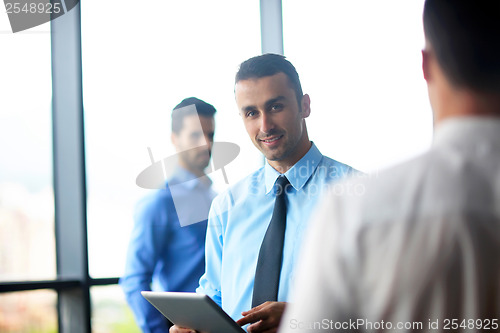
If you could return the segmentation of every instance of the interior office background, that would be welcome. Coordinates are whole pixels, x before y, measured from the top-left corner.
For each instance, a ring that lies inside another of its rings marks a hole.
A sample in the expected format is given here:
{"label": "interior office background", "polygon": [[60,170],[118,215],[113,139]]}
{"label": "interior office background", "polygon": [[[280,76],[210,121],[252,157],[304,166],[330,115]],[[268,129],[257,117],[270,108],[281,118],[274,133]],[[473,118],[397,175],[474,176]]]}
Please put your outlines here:
{"label": "interior office background", "polygon": [[[307,120],[310,137],[324,154],[375,176],[377,171],[413,157],[428,148],[432,140],[432,119],[425,83],[421,73],[421,50],[424,45],[421,17],[424,0],[353,0],[265,0],[86,1],[56,20],[13,35],[5,10],[0,13],[0,236],[0,332],[138,332],[117,282],[123,270],[135,202],[150,191],[135,185],[136,176],[151,164],[150,149],[156,161],[175,154],[170,142],[170,111],[184,97],[195,96],[210,102],[217,108],[215,141],[233,142],[240,146],[240,153],[225,169],[230,185],[262,165],[263,159],[248,138],[238,114],[233,95],[234,76],[240,62],[263,52],[282,52],[297,67],[305,93],[311,96],[312,114]],[[210,175],[219,191],[226,186],[220,169]]]}

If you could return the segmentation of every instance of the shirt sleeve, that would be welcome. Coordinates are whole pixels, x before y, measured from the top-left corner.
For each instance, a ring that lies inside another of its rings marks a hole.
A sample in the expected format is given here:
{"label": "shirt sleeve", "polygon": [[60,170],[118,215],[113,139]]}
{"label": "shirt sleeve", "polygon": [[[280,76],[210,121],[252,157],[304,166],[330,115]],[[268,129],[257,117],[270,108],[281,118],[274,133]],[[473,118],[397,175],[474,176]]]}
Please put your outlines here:
{"label": "shirt sleeve", "polygon": [[125,272],[120,280],[120,284],[125,294],[127,301],[133,312],[137,324],[143,332],[168,332],[167,322],[161,313],[157,310],[142,296],[140,292],[146,290],[151,290],[151,286],[153,275],[162,247],[166,243],[167,231],[167,214],[162,214],[162,208],[164,212],[168,209],[156,201],[149,200],[141,202],[137,205],[134,217],[134,227],[132,232],[127,254]]}
{"label": "shirt sleeve", "polygon": [[217,197],[212,204],[209,215],[205,248],[206,272],[200,277],[200,284],[196,291],[198,293],[207,295],[213,299],[218,305],[222,307],[221,280],[222,257],[223,247],[223,238],[222,233],[224,221],[227,221],[227,211],[221,212],[220,204]]}

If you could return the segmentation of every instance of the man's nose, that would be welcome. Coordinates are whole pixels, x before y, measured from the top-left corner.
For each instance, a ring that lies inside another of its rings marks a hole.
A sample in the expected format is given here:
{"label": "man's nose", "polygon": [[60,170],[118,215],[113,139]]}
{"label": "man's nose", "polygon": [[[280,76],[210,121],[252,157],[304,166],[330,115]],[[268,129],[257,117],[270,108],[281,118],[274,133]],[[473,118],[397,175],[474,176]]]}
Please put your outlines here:
{"label": "man's nose", "polygon": [[261,124],[260,128],[261,132],[266,133],[266,134],[271,132],[274,127],[275,127],[272,117],[264,113],[263,113],[261,117]]}

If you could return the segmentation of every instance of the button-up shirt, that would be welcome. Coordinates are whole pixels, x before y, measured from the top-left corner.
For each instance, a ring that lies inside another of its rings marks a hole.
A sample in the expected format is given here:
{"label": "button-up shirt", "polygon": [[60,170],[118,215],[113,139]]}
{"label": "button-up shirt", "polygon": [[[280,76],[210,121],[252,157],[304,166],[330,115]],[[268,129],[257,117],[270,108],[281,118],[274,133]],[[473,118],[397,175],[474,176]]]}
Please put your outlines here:
{"label": "button-up shirt", "polygon": [[446,332],[451,331],[498,331],[500,315],[500,119],[485,117],[458,117],[442,122],[436,129],[432,148],[425,154],[398,166],[382,172],[370,179],[352,179],[342,185],[356,186],[363,189],[358,195],[340,195],[330,192],[321,204],[306,241],[292,301],[281,323],[281,332],[308,332],[314,329],[332,331],[336,328],[361,332],[374,330],[395,332],[418,331]]}
{"label": "button-up shirt", "polygon": [[[276,195],[273,190],[273,186],[280,173],[267,163],[263,167],[232,186],[215,198],[210,211],[206,245],[206,272],[202,277],[197,292],[206,294],[216,301],[235,320],[241,318],[241,312],[251,309],[254,278],[259,250],[272,215]],[[292,186],[287,188],[286,200],[287,204],[286,227],[278,295],[278,301],[287,301],[291,282],[297,272],[296,261],[309,218],[326,185],[343,177],[352,171],[351,167],[322,155],[313,143],[306,155],[284,174]]]}
{"label": "button-up shirt", "polygon": [[179,167],[173,177],[168,180],[166,188],[159,190],[144,198],[137,204],[134,217],[135,222],[128,249],[125,273],[119,282],[126,295],[127,301],[133,310],[136,322],[143,332],[168,332],[165,318],[139,293],[144,290],[150,290],[153,282],[157,284],[159,290],[174,291],[194,292],[199,280],[205,269],[205,254],[204,250],[208,212],[211,202],[215,195],[211,188],[208,178],[204,177],[205,181]]}

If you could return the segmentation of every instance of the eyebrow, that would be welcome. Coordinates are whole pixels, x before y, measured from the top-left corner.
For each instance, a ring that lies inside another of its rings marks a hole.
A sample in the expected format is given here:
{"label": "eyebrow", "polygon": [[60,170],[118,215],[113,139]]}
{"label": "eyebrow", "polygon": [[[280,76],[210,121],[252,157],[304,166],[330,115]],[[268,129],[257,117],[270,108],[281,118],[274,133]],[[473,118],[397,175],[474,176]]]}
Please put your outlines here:
{"label": "eyebrow", "polygon": [[[270,99],[269,100],[265,102],[265,109],[267,109],[272,105],[278,102],[287,99],[283,96],[277,96],[277,97]],[[253,105],[251,105],[243,107],[241,111],[244,112],[245,112],[257,109],[257,107]]]}

